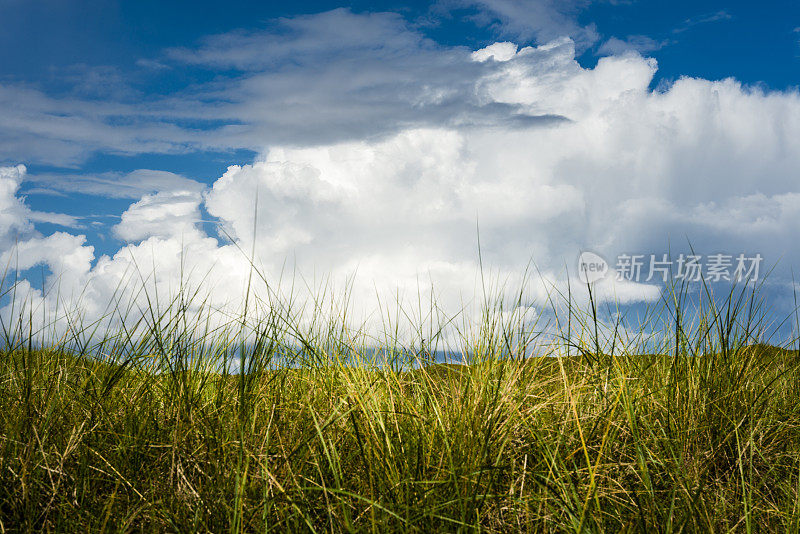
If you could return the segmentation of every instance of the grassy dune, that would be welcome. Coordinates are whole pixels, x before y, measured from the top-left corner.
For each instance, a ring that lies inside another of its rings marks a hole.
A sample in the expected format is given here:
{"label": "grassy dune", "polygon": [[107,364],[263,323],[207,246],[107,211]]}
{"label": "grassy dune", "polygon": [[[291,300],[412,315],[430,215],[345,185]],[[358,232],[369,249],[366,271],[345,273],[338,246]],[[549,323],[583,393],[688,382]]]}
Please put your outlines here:
{"label": "grassy dune", "polygon": [[[662,311],[652,316],[661,327],[659,353],[646,355],[593,324],[596,308],[571,321],[570,329],[587,333],[567,338],[551,357],[520,358],[508,341],[511,328],[489,312],[479,338],[469,342],[469,365],[427,364],[420,349],[412,352],[416,366],[346,364],[337,358],[336,339],[295,336],[289,342],[267,328],[249,348],[239,374],[203,364],[179,319],[150,324],[146,344],[103,340],[105,351],[56,344],[38,349],[9,334],[0,362],[0,530],[5,531],[374,531],[518,531],[557,532],[799,531],[800,521],[800,369],[797,351],[756,343],[763,329],[741,302],[754,301],[732,295],[720,306],[712,305],[685,318],[677,299],[666,299]],[[298,346],[317,357],[285,366],[271,365],[279,346],[285,351]],[[202,349],[219,358],[225,350]]]}

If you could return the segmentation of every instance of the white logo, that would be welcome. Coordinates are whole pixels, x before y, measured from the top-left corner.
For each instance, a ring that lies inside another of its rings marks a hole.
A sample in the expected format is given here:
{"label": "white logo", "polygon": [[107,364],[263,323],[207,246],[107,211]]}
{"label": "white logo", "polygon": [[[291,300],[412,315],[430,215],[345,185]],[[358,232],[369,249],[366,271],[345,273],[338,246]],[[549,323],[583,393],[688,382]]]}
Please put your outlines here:
{"label": "white logo", "polygon": [[605,277],[609,268],[607,263],[603,258],[596,254],[591,252],[582,252],[579,257],[578,262],[578,272],[580,280],[586,283],[593,283]]}

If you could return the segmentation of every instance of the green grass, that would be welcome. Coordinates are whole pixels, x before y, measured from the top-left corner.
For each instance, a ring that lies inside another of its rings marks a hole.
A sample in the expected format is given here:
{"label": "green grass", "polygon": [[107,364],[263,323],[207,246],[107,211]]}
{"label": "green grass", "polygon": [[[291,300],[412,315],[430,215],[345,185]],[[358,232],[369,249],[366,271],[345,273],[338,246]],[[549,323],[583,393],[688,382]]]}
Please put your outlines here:
{"label": "green grass", "polygon": [[[383,343],[389,357],[379,365],[366,349],[376,343],[338,321],[304,321],[274,300],[254,325],[239,317],[216,330],[188,315],[180,297],[117,330],[73,325],[68,334],[37,349],[30,329],[5,325],[5,347],[0,358],[0,531],[116,532],[121,531],[333,531],[727,532],[799,531],[800,525],[800,370],[797,351],[763,344],[768,328],[755,293],[745,289],[717,301],[676,290],[639,320],[636,332],[593,305],[581,313],[568,300],[552,305],[552,323],[539,326],[504,312],[499,303],[487,305],[479,324],[454,329],[462,335],[450,356],[463,356],[468,366],[429,362],[431,340]],[[225,369],[237,351],[245,353],[241,374]],[[248,344],[236,326],[247,324]],[[556,333],[539,340],[534,331]],[[550,356],[521,358],[526,352]]]}

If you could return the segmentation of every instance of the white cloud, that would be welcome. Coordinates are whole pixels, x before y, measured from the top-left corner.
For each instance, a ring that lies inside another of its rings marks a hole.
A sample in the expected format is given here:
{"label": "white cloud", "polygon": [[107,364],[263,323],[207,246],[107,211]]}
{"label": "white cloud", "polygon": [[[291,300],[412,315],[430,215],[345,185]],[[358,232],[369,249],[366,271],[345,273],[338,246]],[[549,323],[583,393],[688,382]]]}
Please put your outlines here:
{"label": "white cloud", "polygon": [[4,251],[0,258],[0,263],[22,270],[26,270],[41,264],[46,264],[56,276],[66,275],[71,276],[87,273],[94,258],[92,246],[85,246],[86,238],[82,235],[77,236],[63,232],[57,232],[46,237],[35,237],[22,241]]}
{"label": "white cloud", "polygon": [[44,237],[35,230],[33,222],[47,222],[69,226],[74,225],[75,220],[67,215],[35,212],[29,209],[24,200],[17,195],[20,185],[25,177],[27,170],[23,165],[14,167],[0,167],[0,269],[5,274],[9,270],[25,270],[40,265],[48,265],[53,279],[65,275],[80,278],[89,271],[93,257],[93,247],[85,245],[87,239],[82,235],[74,235],[64,232],[58,232]]}
{"label": "white cloud", "polygon": [[[730,81],[681,80],[664,93],[649,89],[656,63],[636,55],[602,59],[594,69],[584,69],[576,64],[569,41],[559,41],[540,47],[522,49],[477,85],[482,99],[516,104],[533,113],[558,113],[572,120],[547,129],[474,128],[410,129],[384,140],[341,143],[306,149],[274,148],[252,166],[231,167],[206,197],[207,208],[243,243],[251,243],[255,192],[259,199],[257,235],[261,256],[280,262],[290,254],[302,265],[344,273],[357,269],[369,281],[377,278],[412,292],[419,280],[432,276],[449,285],[453,295],[472,292],[476,266],[475,225],[479,220],[485,257],[501,278],[513,277],[532,257],[551,280],[564,280],[556,274],[586,245],[613,257],[623,252],[660,253],[692,243],[711,251],[760,252],[776,258],[791,251],[792,211],[796,199],[793,169],[800,168],[797,152],[789,147],[800,132],[800,102],[796,93],[761,93]],[[600,292],[602,298],[617,298],[625,302],[658,297],[653,286],[619,285]],[[769,191],[772,197],[759,202],[758,191]],[[715,211],[708,208],[714,200],[724,206]]]}
{"label": "white cloud", "polygon": [[491,59],[495,61],[507,61],[514,57],[517,53],[518,47],[515,43],[509,42],[498,42],[478,50],[471,54],[472,59],[479,62],[483,62]]}
{"label": "white cloud", "polygon": [[620,55],[629,52],[635,52],[643,54],[659,50],[670,43],[668,40],[657,41],[650,37],[642,35],[631,35],[623,40],[616,37],[611,37],[602,44],[598,50],[598,54],[603,55]]}
{"label": "white cloud", "polygon": [[113,227],[113,231],[116,236],[128,242],[135,242],[142,241],[150,237],[175,238],[182,238],[197,231],[196,226],[200,221],[201,217],[199,209],[200,195],[192,192],[180,191],[176,192],[162,192],[152,195],[147,195],[137,202],[131,205],[121,216],[121,222]]}
{"label": "white cloud", "polygon": [[40,194],[49,194],[56,195],[77,193],[108,198],[139,199],[145,195],[163,192],[201,192],[205,186],[201,183],[178,174],[165,171],[145,169],[140,169],[127,173],[107,172],[94,175],[84,174],[50,174],[44,173],[26,176],[26,182],[36,184],[35,193]]}
{"label": "white cloud", "polygon": [[[363,314],[374,308],[375,296],[415,301],[419,292],[453,311],[479,291],[476,228],[479,224],[483,261],[492,278],[515,285],[529,259],[535,261],[545,279],[530,286],[525,306],[545,297],[548,282],[564,287],[563,267],[574,263],[580,250],[594,250],[610,260],[620,253],[657,254],[684,246],[687,237],[703,252],[756,253],[793,264],[800,259],[794,243],[800,202],[797,173],[800,168],[800,95],[796,92],[765,92],[728,80],[681,79],[662,91],[649,88],[658,64],[633,53],[602,58],[591,70],[577,64],[573,40],[561,38],[534,48],[502,43],[475,52],[422,47],[423,61],[406,55],[398,64],[393,48],[337,74],[325,64],[312,70],[322,84],[330,82],[332,97],[312,88],[300,93],[297,102],[321,102],[320,108],[302,111],[295,125],[352,124],[350,132],[314,143],[274,143],[266,135],[261,156],[251,164],[233,165],[204,194],[181,178],[168,177],[169,190],[150,191],[147,180],[133,180],[143,195],[125,213],[115,232],[130,242],[112,257],[103,256],[91,267],[88,247],[78,238],[71,243],[65,236],[26,244],[26,261],[53,264],[87,286],[85,310],[101,310],[123,277],[153,268],[152,283],[175,289],[187,268],[198,283],[206,273],[216,285],[212,300],[234,305],[246,284],[250,265],[242,252],[255,244],[257,261],[271,281],[278,279],[288,257],[290,270],[314,286],[320,274],[332,274],[337,285],[357,271],[352,297]],[[275,111],[310,73],[300,67],[276,78],[253,62],[262,36],[243,35],[226,48],[198,52],[195,60],[255,70],[233,92],[262,125],[290,119],[291,111]],[[27,209],[16,195],[21,178],[16,168],[4,170],[0,200],[10,209],[0,228],[31,230]],[[598,288],[598,297],[629,302],[658,298],[657,288],[648,285],[608,282]],[[203,206],[235,242],[222,245],[195,226]],[[530,117],[561,116],[560,122],[509,123],[509,112]],[[377,81],[397,65],[410,67],[387,78],[395,87],[404,75],[408,84],[389,90]],[[380,131],[365,123],[386,117],[391,126]],[[428,79],[427,58],[445,70]],[[78,252],[73,257],[59,250],[68,244]],[[409,122],[401,122],[399,110],[410,110]],[[310,55],[325,53],[311,41]]]}
{"label": "white cloud", "polygon": [[157,115],[144,106],[112,100],[98,101],[69,97],[53,97],[39,90],[23,85],[0,84],[0,109],[3,115],[0,124],[0,161],[15,158],[33,162],[61,165],[76,165],[98,150],[116,154],[161,153],[182,153],[202,145],[202,139],[192,135],[191,131],[164,120],[164,113]]}
{"label": "white cloud", "polygon": [[0,159],[75,166],[97,152],[128,155],[147,153],[174,154],[212,150],[221,151],[247,149],[259,152],[269,146],[321,144],[392,134],[407,127],[439,127],[445,125],[494,124],[505,121],[533,123],[537,118],[523,117],[513,105],[486,105],[475,98],[474,83],[498,67],[492,62],[479,63],[469,60],[471,51],[463,47],[445,47],[431,41],[396,13],[356,13],[341,8],[330,12],[270,21],[265,30],[248,32],[237,31],[210,37],[195,48],[169,50],[161,60],[169,62],[173,72],[189,75],[198,69],[224,73],[210,81],[145,99],[119,97],[120,91],[105,99],[53,96],[31,87],[15,84],[0,84],[0,107],[4,114],[0,126]]}
{"label": "white cloud", "polygon": [[33,231],[33,227],[29,220],[30,210],[21,199],[16,196],[26,170],[25,166],[19,165],[14,167],[0,167],[0,251],[8,248],[19,238]]}
{"label": "white cloud", "polygon": [[80,223],[81,217],[73,216],[61,213],[30,211],[27,218],[32,222],[37,223],[47,223],[72,228],[79,228],[83,225]]}

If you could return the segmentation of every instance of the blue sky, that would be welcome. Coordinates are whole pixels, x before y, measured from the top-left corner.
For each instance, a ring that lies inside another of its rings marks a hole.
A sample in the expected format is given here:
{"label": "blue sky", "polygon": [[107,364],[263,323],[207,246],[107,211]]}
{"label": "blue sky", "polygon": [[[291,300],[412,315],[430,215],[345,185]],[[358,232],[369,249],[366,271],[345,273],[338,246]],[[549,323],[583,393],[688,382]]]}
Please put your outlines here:
{"label": "blue sky", "polygon": [[[533,258],[554,284],[581,250],[597,251],[611,262],[622,253],[686,252],[690,243],[707,254],[763,254],[766,264],[781,262],[771,292],[783,303],[797,256],[792,246],[799,195],[795,132],[800,131],[800,7],[790,0],[765,2],[441,0],[434,3],[361,2],[339,3],[40,1],[0,0],[0,167],[6,168],[0,246],[29,243],[23,271],[43,269],[50,277],[83,282],[121,274],[142,253],[168,273],[177,251],[192,247],[215,261],[197,263],[200,271],[231,261],[232,249],[255,239],[266,270],[277,273],[288,256],[313,271],[364,272],[367,295],[375,277],[410,288],[425,273],[442,277],[446,291],[463,292],[473,278],[476,221],[486,225],[486,253],[501,277],[520,270]],[[607,291],[635,303],[655,298],[652,286],[631,284]]]}
{"label": "blue sky", "polygon": [[[800,71],[800,9],[793,1],[747,2],[583,2],[539,3],[555,13],[554,22],[515,27],[478,2],[355,2],[345,3],[311,2],[284,4],[268,2],[121,2],[94,0],[86,2],[5,0],[0,9],[7,30],[0,34],[0,82],[32,88],[52,96],[78,95],[87,102],[114,100],[126,101],[156,99],[220,77],[235,77],[237,73],[188,66],[159,68],[168,49],[197,46],[205,37],[235,31],[256,31],[275,24],[275,19],[309,15],[345,7],[357,13],[382,12],[398,13],[411,27],[443,46],[479,48],[501,39],[510,39],[522,45],[533,44],[561,34],[572,35],[580,43],[576,60],[590,69],[602,57],[629,47],[658,60],[658,69],[651,84],[655,88],[686,75],[714,80],[733,77],[742,82],[779,90],[796,88]],[[153,151],[135,150],[124,154],[87,146],[86,151],[66,164],[33,158],[23,158],[30,172],[129,172],[143,168],[173,171],[210,184],[232,163],[249,161],[258,153],[249,147],[228,147],[224,150]],[[70,208],[65,210],[62,198],[36,194],[34,187],[28,200],[39,209],[82,215],[97,213],[119,214],[128,204],[74,194]],[[0,156],[5,164],[21,163],[12,153]],[[97,243],[99,248],[110,252],[115,244]],[[219,124],[196,122],[200,129]],[[520,1],[518,9],[525,11],[526,3]]]}
{"label": "blue sky", "polygon": [[[449,4],[378,2],[308,2],[285,4],[258,2],[119,2],[91,0],[86,2],[5,0],[0,7],[6,28],[0,39],[0,66],[5,79],[33,83],[58,90],[70,86],[65,69],[74,69],[76,65],[112,66],[132,75],[139,61],[160,56],[165,48],[192,45],[206,36],[238,29],[261,28],[275,18],[317,13],[345,6],[356,12],[400,12],[411,24],[419,24],[426,34],[441,44],[480,47],[505,34],[501,27],[474,19],[480,9]],[[671,79],[682,75],[718,78],[733,76],[747,83],[763,83],[778,89],[797,85],[798,57],[797,2],[772,0],[767,2],[666,2],[644,1],[614,2],[563,2],[576,26],[595,26],[598,37],[579,59],[587,66],[596,61],[597,51],[607,39],[643,36],[661,48],[646,52],[660,60],[659,78]],[[521,44],[536,42],[536,33],[522,34]],[[178,86],[184,80],[172,79],[168,87]],[[164,86],[155,84],[149,90],[164,90]],[[145,88],[149,80],[137,79]]]}

